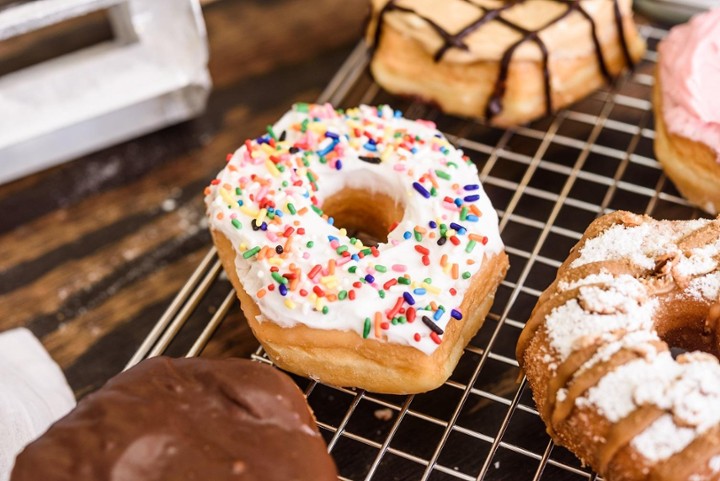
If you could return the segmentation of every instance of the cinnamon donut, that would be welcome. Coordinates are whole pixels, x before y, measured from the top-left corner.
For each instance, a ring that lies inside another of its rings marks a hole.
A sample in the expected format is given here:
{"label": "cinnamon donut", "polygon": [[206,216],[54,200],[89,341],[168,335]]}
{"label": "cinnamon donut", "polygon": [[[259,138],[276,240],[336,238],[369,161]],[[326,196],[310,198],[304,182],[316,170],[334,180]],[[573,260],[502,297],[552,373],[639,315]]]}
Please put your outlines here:
{"label": "cinnamon donut", "polygon": [[[720,365],[717,358],[720,345],[720,220],[664,221],[618,211],[595,220],[559,269],[556,280],[541,296],[518,342],[517,357],[525,372],[541,416],[554,440],[569,449],[609,481],[626,480],[720,480]],[[673,358],[669,346],[692,350]]]}
{"label": "cinnamon donut", "polygon": [[[475,166],[427,121],[408,121],[388,107],[366,107],[337,111],[328,105],[298,104],[263,136],[247,142],[230,157],[227,165],[205,192],[211,231],[225,270],[236,290],[249,325],[273,361],[282,368],[332,384],[391,393],[421,392],[437,387],[449,377],[464,348],[478,330],[491,305],[495,289],[506,272],[507,260],[498,232],[497,216],[480,184]],[[351,235],[358,230],[382,241],[376,246]]]}
{"label": "cinnamon donut", "polygon": [[110,380],[103,388],[81,400],[76,409],[56,423],[18,456],[10,481],[163,481],[167,480],[274,481],[337,480],[337,471],[302,393],[288,376],[269,366],[247,360],[174,359],[159,357],[144,361]]}
{"label": "cinnamon donut", "polygon": [[372,15],[366,37],[372,52],[371,71],[378,83],[392,93],[417,97],[435,103],[447,113],[484,118],[494,125],[509,126],[524,123],[563,107],[585,96],[637,61],[644,54],[645,46],[632,20],[632,0],[448,0],[440,2],[433,0],[372,0]]}
{"label": "cinnamon donut", "polygon": [[655,153],[665,172],[684,196],[693,203],[713,214],[720,212],[720,103],[718,99],[717,88],[720,78],[720,9],[716,9],[694,17],[689,23],[675,27],[659,46],[659,60],[654,91],[655,131]]}

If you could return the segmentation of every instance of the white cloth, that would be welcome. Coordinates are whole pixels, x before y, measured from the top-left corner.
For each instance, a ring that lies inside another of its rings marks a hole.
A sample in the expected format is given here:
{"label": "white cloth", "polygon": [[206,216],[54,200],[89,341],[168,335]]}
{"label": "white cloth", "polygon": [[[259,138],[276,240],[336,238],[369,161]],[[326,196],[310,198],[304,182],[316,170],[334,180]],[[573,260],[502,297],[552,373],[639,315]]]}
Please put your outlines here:
{"label": "white cloth", "polygon": [[0,481],[8,480],[17,455],[25,446],[47,430],[52,423],[69,412],[75,405],[75,398],[65,379],[63,373],[34,335],[26,329],[21,328],[5,332],[0,334]]}

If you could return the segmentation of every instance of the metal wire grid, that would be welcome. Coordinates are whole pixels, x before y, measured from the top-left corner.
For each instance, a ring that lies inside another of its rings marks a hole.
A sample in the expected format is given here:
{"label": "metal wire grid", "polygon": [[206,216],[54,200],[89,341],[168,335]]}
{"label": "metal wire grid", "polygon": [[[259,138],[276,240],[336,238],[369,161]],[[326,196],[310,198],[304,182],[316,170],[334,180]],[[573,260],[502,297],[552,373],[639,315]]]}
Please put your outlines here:
{"label": "metal wire grid", "polygon": [[[339,468],[342,480],[563,480],[598,479],[569,452],[554,445],[545,432],[525,382],[514,356],[515,343],[534,304],[588,224],[597,216],[620,208],[666,218],[696,218],[702,214],[690,206],[666,179],[652,153],[654,134],[650,99],[657,44],[666,31],[646,25],[641,29],[649,44],[643,64],[608,87],[556,115],[524,127],[501,131],[474,121],[445,116],[419,103],[400,104],[408,117],[431,119],[478,164],[483,184],[498,211],[501,231],[511,262],[511,270],[499,288],[494,306],[480,332],[467,348],[451,379],[436,391],[416,396],[390,396],[327,386],[304,378],[294,377],[306,395]],[[235,303],[235,295],[225,280],[219,280],[221,267],[213,247],[146,338],[127,366],[165,351],[211,288],[221,284],[225,290],[217,309],[187,351],[187,356],[198,356]],[[354,50],[319,99],[340,106],[387,103],[398,106],[398,100],[383,92],[368,76],[365,46],[361,44]],[[251,357],[269,363],[260,348]]]}

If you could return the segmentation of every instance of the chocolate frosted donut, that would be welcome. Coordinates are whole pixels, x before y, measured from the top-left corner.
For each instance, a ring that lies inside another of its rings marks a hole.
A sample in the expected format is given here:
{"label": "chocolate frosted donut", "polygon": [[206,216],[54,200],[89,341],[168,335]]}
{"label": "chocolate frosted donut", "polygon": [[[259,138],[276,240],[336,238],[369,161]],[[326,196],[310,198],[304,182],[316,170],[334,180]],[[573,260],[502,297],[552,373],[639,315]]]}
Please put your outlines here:
{"label": "chocolate frosted donut", "polygon": [[11,481],[91,480],[95,481],[228,480],[337,480],[337,472],[303,396],[290,378],[271,367],[245,360],[170,359],[161,357],[148,360],[110,380],[103,388],[82,400],[74,411],[51,427],[42,437],[27,447],[18,457]]}

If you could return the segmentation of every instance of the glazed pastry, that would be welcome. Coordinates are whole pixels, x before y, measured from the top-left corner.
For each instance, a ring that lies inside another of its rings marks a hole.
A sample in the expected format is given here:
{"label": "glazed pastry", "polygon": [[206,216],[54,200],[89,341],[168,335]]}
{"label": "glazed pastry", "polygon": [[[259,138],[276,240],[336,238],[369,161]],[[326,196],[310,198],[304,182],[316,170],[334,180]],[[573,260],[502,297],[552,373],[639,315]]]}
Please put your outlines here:
{"label": "glazed pastry", "polygon": [[302,394],[292,380],[274,368],[247,360],[170,359],[161,357],[147,360],[110,380],[104,387],[80,401],[76,409],[55,424],[18,456],[11,481],[154,481],[204,479],[216,481],[269,480],[284,481],[337,480],[337,472]]}
{"label": "glazed pastry", "polygon": [[[541,416],[554,440],[572,451],[609,481],[658,480],[720,480],[720,369],[717,358],[720,348],[720,220],[659,221],[625,212],[616,212],[594,221],[558,271],[557,279],[541,296],[518,342],[517,357],[525,372]],[[680,347],[691,351],[673,358],[668,346]]]}
{"label": "glazed pastry", "polygon": [[632,0],[518,0],[512,1],[490,0],[372,0],[373,14],[366,34],[372,53],[371,70],[377,82],[392,93],[419,98],[437,104],[445,113],[484,118],[494,125],[507,126],[521,124],[557,110],[585,96],[637,61],[644,54],[645,46],[632,20]]}
{"label": "glazed pastry", "polygon": [[[504,275],[508,264],[498,232],[497,217],[479,182],[476,167],[428,122],[407,120],[388,107],[362,107],[340,112],[327,105],[298,104],[262,137],[245,142],[205,192],[212,234],[226,271],[237,292],[250,327],[273,361],[284,369],[332,384],[391,393],[414,393],[436,388],[448,378],[468,342],[475,335],[490,307],[496,287]],[[383,241],[377,247],[352,236],[358,230]]]}
{"label": "glazed pastry", "polygon": [[655,153],[667,175],[686,198],[703,209],[714,214],[720,212],[720,104],[718,100],[717,87],[720,80],[720,8],[694,17],[689,23],[673,28],[670,33],[659,45],[659,61],[654,92],[654,103],[656,132],[655,141]]}

